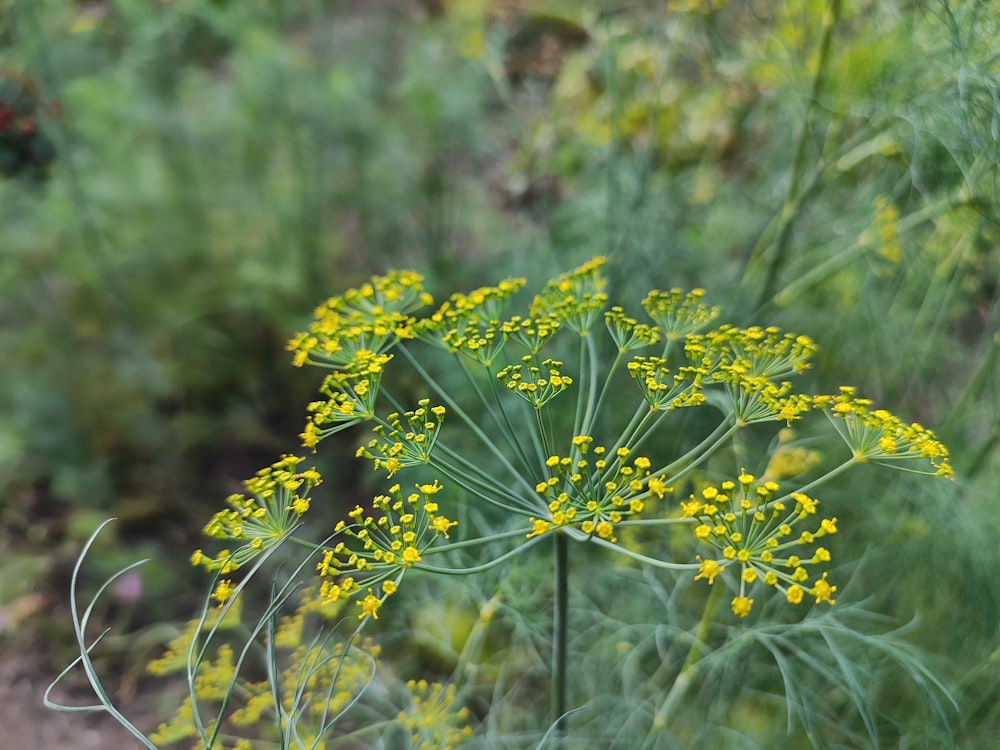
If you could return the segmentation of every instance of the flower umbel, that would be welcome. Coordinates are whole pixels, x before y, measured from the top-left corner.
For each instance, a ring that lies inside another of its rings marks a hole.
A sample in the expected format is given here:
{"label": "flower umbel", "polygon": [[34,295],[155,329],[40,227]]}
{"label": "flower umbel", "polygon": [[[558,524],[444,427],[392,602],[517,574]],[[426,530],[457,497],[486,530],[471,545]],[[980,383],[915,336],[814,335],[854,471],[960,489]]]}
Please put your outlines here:
{"label": "flower umbel", "polygon": [[200,549],[192,555],[192,563],[225,574],[234,571],[261,553],[285,539],[295,528],[309,508],[309,492],[322,481],[319,474],[314,468],[296,472],[296,468],[305,458],[290,455],[285,456],[244,483],[249,495],[235,494],[227,498],[228,509],[217,512],[202,531],[205,535],[214,539],[243,542],[236,550],[223,550],[214,557],[208,557]]}
{"label": "flower umbel", "polygon": [[445,406],[430,406],[430,399],[421,399],[418,403],[418,408],[400,415],[396,413],[389,414],[385,423],[377,425],[373,430],[382,440],[374,439],[357,451],[357,456],[372,460],[375,470],[385,469],[389,478],[404,467],[424,464],[428,463],[439,433],[440,426],[444,419]]}
{"label": "flower umbel", "polygon": [[[829,562],[831,558],[829,551],[820,545],[813,548],[817,539],[837,533],[836,518],[821,519],[818,526],[810,523],[811,530],[802,530],[796,535],[794,530],[817,512],[818,500],[798,491],[778,497],[779,485],[774,481],[757,482],[755,477],[744,471],[733,481],[705,487],[698,497],[693,496],[682,504],[682,514],[695,522],[694,533],[699,541],[713,548],[715,554],[709,558],[702,558],[696,579],[705,579],[710,586],[726,568],[739,568],[739,593],[732,603],[733,612],[743,618],[750,613],[754,601],[746,596],[749,587],[759,581],[783,591],[789,603],[799,604],[803,597],[802,585],[810,576],[806,566]],[[830,596],[837,588],[828,584],[824,573],[811,590],[817,601],[835,602]],[[810,552],[788,553],[795,548],[811,548]]]}
{"label": "flower umbel", "polygon": [[906,467],[908,471],[952,478],[954,472],[949,462],[949,452],[932,431],[916,423],[908,424],[884,409],[871,410],[871,400],[855,397],[856,389],[849,386],[842,386],[837,394],[813,397],[814,405],[829,417],[852,452],[856,461],[893,465],[903,461],[930,464],[930,469]]}
{"label": "flower umbel", "polygon": [[642,512],[651,494],[661,495],[662,487],[651,487],[650,458],[640,456],[630,459],[630,449],[622,447],[609,457],[604,446],[592,447],[593,437],[588,435],[574,437],[572,442],[576,458],[551,455],[546,462],[550,477],[536,486],[536,490],[547,502],[550,515],[547,519],[531,518],[532,527],[528,537],[538,536],[556,527],[573,525],[585,533],[615,543],[615,526],[624,519]]}
{"label": "flower umbel", "polygon": [[323,551],[317,569],[324,580],[323,598],[331,602],[347,597],[359,589],[358,579],[363,577],[367,584],[382,582],[381,598],[375,597],[370,587],[367,595],[359,604],[363,614],[376,618],[382,600],[395,592],[402,574],[422,561],[423,556],[438,538],[448,538],[449,532],[457,523],[440,514],[438,504],[433,498],[443,487],[436,481],[431,484],[421,484],[405,496],[398,484],[391,487],[388,494],[374,497],[371,513],[358,506],[348,514],[352,523],[340,522],[334,530],[347,538]]}

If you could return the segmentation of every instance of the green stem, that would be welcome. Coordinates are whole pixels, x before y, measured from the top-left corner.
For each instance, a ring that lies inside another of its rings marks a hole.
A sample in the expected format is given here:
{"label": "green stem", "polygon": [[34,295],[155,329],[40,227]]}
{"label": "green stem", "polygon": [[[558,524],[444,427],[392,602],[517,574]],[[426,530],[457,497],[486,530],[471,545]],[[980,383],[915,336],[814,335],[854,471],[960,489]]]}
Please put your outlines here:
{"label": "green stem", "polygon": [[494,424],[503,436],[505,440],[522,464],[524,472],[531,473],[531,465],[515,432],[497,395],[496,389],[495,378],[489,377],[489,371],[487,371],[495,404],[501,416],[500,418],[486,397],[461,355],[456,355],[467,381],[478,397],[483,406],[490,416]]}
{"label": "green stem", "polygon": [[680,469],[667,480],[668,485],[675,482],[710,456],[730,437],[741,428],[736,424],[727,424],[729,416],[703,440],[699,444],[667,466],[653,473],[652,476],[663,476]]}
{"label": "green stem", "polygon": [[[814,480],[798,488],[797,492],[801,493],[805,493],[839,475],[858,463],[855,457],[853,457]],[[782,500],[790,499],[790,493],[777,499]]]}
{"label": "green stem", "polygon": [[463,568],[448,568],[428,565],[424,563],[417,563],[415,569],[446,575],[469,575],[487,571],[520,554],[538,542],[542,537],[535,537],[484,564]]}
{"label": "green stem", "polygon": [[709,632],[713,616],[722,598],[723,585],[714,585],[712,589],[696,631],[693,636],[692,643],[685,662],[666,697],[654,717],[653,724],[654,733],[666,727],[684,695],[694,682],[699,670],[699,664]]}
{"label": "green stem", "polygon": [[755,304],[754,309],[760,308],[770,300],[776,292],[779,275],[787,259],[794,223],[801,210],[805,192],[802,188],[805,169],[805,159],[810,133],[810,117],[819,100],[830,55],[833,34],[841,14],[842,0],[832,0],[824,18],[818,58],[808,97],[806,110],[795,146],[786,196],[780,212],[773,242],[769,242],[769,234],[765,235],[754,249],[751,258],[751,263],[758,258],[767,261],[766,275]]}
{"label": "green stem", "polygon": [[[674,563],[654,558],[635,552],[624,546],[595,536],[585,537],[589,543],[602,547],[646,565],[653,567],[670,570],[695,570],[699,567],[697,563]],[[678,520],[674,522],[680,523],[685,521]]]}
{"label": "green stem", "polygon": [[533,508],[524,501],[523,497],[507,491],[500,483],[480,480],[464,472],[463,469],[455,467],[437,457],[431,460],[431,466],[442,473],[446,480],[463,488],[472,495],[480,498],[484,501],[493,506],[517,515],[526,516],[539,512],[539,508]]}
{"label": "green stem", "polygon": [[[601,409],[610,390],[614,377],[621,362],[624,356],[623,352],[619,351],[608,370],[600,395],[598,397],[596,405],[593,410],[594,415],[601,413]],[[593,418],[592,414],[585,425],[583,434],[590,434],[593,424]],[[596,369],[596,361],[594,366]]]}
{"label": "green stem", "polygon": [[[493,399],[504,423],[509,437],[509,442],[517,453],[527,473],[532,474],[532,464],[521,441],[516,438],[518,434],[502,401],[496,378],[491,377],[490,382]],[[534,439],[534,433],[528,430],[528,434],[532,437],[532,443],[535,450],[535,457],[538,464],[544,464],[544,458],[538,441]]]}
{"label": "green stem", "polygon": [[[781,306],[788,306],[798,297],[804,294],[841,269],[863,256],[868,249],[864,242],[860,239],[838,253],[817,264],[774,294],[775,302]],[[953,196],[931,204],[900,219],[896,224],[897,231],[900,235],[945,212],[966,205],[968,201],[960,197]]]}
{"label": "green stem", "polygon": [[504,454],[476,423],[447,392],[420,364],[412,353],[404,346],[400,345],[397,348],[414,368],[419,375],[466,425],[472,433],[476,435],[488,450],[497,458],[518,482],[531,493],[534,493],[534,488],[510,462]]}
{"label": "green stem", "polygon": [[552,711],[555,724],[556,750],[562,749],[565,730],[564,717],[567,711],[567,649],[568,627],[567,621],[568,585],[568,536],[558,529],[553,535],[554,543],[554,570],[555,580],[553,610],[553,668],[552,691]]}
{"label": "green stem", "polygon": [[[597,378],[599,370],[598,352],[591,335],[583,338],[581,349],[581,356],[580,371],[582,376],[585,372],[588,386],[586,407],[584,411],[578,404],[577,419],[582,415],[582,420],[574,426],[574,435],[590,434],[595,416],[599,411],[600,401],[597,397]],[[617,357],[608,374],[608,382],[618,361]],[[607,380],[601,394],[601,399],[607,387]],[[580,395],[582,401],[583,387],[581,383]],[[584,366],[589,363],[589,367]]]}

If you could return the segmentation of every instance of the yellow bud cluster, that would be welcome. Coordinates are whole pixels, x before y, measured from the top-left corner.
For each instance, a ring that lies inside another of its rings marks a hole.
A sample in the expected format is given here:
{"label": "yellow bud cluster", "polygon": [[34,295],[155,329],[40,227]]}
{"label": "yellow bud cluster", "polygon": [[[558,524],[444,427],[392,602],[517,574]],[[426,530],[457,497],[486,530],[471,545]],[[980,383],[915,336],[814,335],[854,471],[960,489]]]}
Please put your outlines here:
{"label": "yellow bud cluster", "polygon": [[[785,555],[788,549],[816,544],[817,539],[837,533],[836,518],[823,519],[814,531],[806,530],[793,537],[793,526],[816,513],[819,501],[801,492],[778,497],[779,485],[772,481],[760,481],[743,469],[735,482],[730,481],[704,487],[698,496],[692,495],[682,504],[682,516],[698,521],[693,530],[697,541],[713,548],[716,553],[710,557],[699,556],[699,570],[694,579],[704,579],[710,586],[727,567],[739,566],[739,593],[732,601],[732,609],[737,616],[744,617],[751,611],[753,600],[746,596],[748,586],[760,581],[783,592],[790,603],[800,603],[805,593],[801,585],[809,576],[806,565],[830,562],[831,556],[826,547],[817,547],[807,559],[797,554]],[[818,602],[835,603],[832,594],[837,590],[827,582],[825,572],[808,591]],[[794,501],[791,508],[786,500]]]}
{"label": "yellow bud cluster", "polygon": [[879,463],[891,465],[901,461],[925,461],[931,468],[924,470],[909,468],[910,471],[948,477],[953,476],[948,449],[940,442],[932,431],[916,423],[908,424],[886,410],[880,409],[872,410],[872,401],[855,397],[855,389],[850,386],[842,386],[837,394],[814,396],[813,405],[828,415],[852,452],[856,461]]}
{"label": "yellow bud cluster", "polygon": [[509,278],[492,287],[483,287],[467,294],[455,293],[436,311],[428,317],[418,322],[415,327],[415,336],[450,352],[460,352],[488,367],[502,350],[507,340],[507,334],[502,323],[504,311],[511,297],[521,289],[527,281],[522,278]]}
{"label": "yellow bud cluster", "polygon": [[554,397],[571,386],[573,382],[572,378],[561,374],[560,368],[563,366],[563,362],[551,359],[544,360],[540,366],[535,364],[531,355],[524,355],[521,364],[506,366],[497,375],[497,379],[503,381],[507,388],[525,400],[536,409],[540,409]]}
{"label": "yellow bud cluster", "polygon": [[705,292],[701,289],[695,289],[685,294],[682,290],[674,288],[667,292],[656,290],[651,291],[643,301],[642,305],[650,317],[659,327],[668,341],[679,340],[706,327],[720,314],[720,307],[708,307],[701,302]]}
{"label": "yellow bud cluster", "polygon": [[385,470],[390,478],[401,468],[428,463],[445,416],[445,406],[430,406],[430,399],[421,399],[418,403],[418,408],[403,414],[393,413],[388,415],[385,423],[377,425],[373,430],[379,436],[357,450],[357,457],[371,460],[376,470]]}
{"label": "yellow bud cluster", "polygon": [[[309,492],[322,481],[315,468],[297,471],[298,464],[305,458],[287,455],[244,482],[248,494],[232,494],[227,499],[228,508],[217,512],[203,529],[203,533],[210,538],[243,543],[234,550],[224,549],[211,558],[198,549],[191,557],[192,564],[226,574],[234,571],[263,552],[279,543],[298,525],[300,519],[309,509]],[[216,597],[220,603],[225,600]]]}
{"label": "yellow bud cluster", "polygon": [[359,351],[382,353],[400,340],[414,337],[413,321],[408,313],[434,301],[422,288],[422,277],[414,272],[405,270],[374,277],[360,288],[349,290],[342,295],[332,297],[316,309],[313,322],[308,331],[296,334],[286,347],[293,352],[293,364],[300,366],[307,364],[318,364],[337,367],[348,367]]}
{"label": "yellow bud cluster", "polygon": [[547,479],[537,484],[536,490],[548,504],[549,518],[533,518],[528,537],[539,536],[557,527],[571,525],[590,535],[616,543],[615,526],[626,518],[641,513],[651,494],[661,496],[668,490],[660,478],[651,476],[651,460],[645,456],[630,458],[631,450],[622,447],[608,457],[606,447],[593,445],[593,436],[581,435],[572,439],[575,457],[550,456],[545,463],[551,473]]}
{"label": "yellow bud cluster", "polygon": [[530,311],[532,317],[551,317],[560,323],[582,335],[587,334],[607,303],[607,296],[602,290],[607,284],[601,273],[606,259],[602,257],[597,257],[570,272],[549,281],[533,302]]}
{"label": "yellow bud cluster", "polygon": [[457,709],[453,707],[456,700],[456,688],[454,684],[429,683],[425,680],[411,681],[406,686],[410,693],[410,705],[398,714],[396,721],[411,733],[410,747],[420,750],[424,748],[428,750],[444,750],[458,746],[461,742],[471,736],[473,730],[468,726],[469,712],[465,706]]}
{"label": "yellow bud cluster", "polygon": [[365,596],[358,601],[361,611],[359,616],[377,619],[378,609],[385,598],[395,593],[398,581],[404,571],[421,562],[426,551],[438,537],[449,537],[449,530],[458,524],[440,514],[438,504],[433,498],[443,487],[436,481],[415,486],[416,491],[404,495],[399,485],[393,485],[387,494],[375,496],[370,512],[358,505],[348,514],[351,524],[340,522],[334,530],[348,539],[323,550],[316,568],[320,576],[325,579],[322,595],[328,601],[336,601],[360,591],[359,576],[372,583],[382,581],[380,596],[370,586]]}
{"label": "yellow bud cluster", "polygon": [[627,363],[627,370],[638,386],[651,411],[667,411],[688,406],[698,406],[705,402],[702,388],[703,378],[710,372],[702,367],[682,367],[674,374],[667,366],[666,360],[660,357],[649,357],[637,356]]}
{"label": "yellow bud cluster", "polygon": [[605,320],[606,326],[619,352],[624,353],[629,351],[654,345],[662,339],[662,333],[658,327],[638,323],[635,319],[626,316],[621,307],[615,306],[605,313]]}

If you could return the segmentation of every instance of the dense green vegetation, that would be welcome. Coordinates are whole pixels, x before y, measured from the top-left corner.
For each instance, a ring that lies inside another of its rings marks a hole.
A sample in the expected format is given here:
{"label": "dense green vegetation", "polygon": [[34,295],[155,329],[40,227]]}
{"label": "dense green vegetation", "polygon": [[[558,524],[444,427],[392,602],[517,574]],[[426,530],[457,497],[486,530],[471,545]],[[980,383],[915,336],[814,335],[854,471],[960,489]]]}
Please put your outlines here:
{"label": "dense green vegetation", "polygon": [[[123,593],[114,610],[129,627],[158,634],[155,623],[187,620],[207,581],[186,563],[204,523],[244,478],[299,446],[298,432],[319,377],[290,366],[286,342],[322,300],[395,267],[416,269],[437,300],[515,275],[539,285],[595,256],[606,256],[610,295],[635,316],[648,289],[699,288],[738,326],[779,324],[820,344],[807,379],[816,394],[848,384],[905,419],[930,426],[951,450],[956,479],[932,483],[866,466],[823,493],[824,506],[843,526],[833,546],[842,631],[817,629],[802,646],[751,628],[759,646],[707,665],[666,747],[992,747],[998,740],[996,637],[1000,611],[997,482],[1000,101],[1000,6],[991,2],[820,0],[727,3],[716,0],[624,3],[462,0],[400,3],[201,1],[76,3],[65,0],[13,0],[0,10],[0,363],[0,529],[7,551],[0,566],[0,597],[10,642],[44,633],[70,641],[65,625],[33,612],[39,591],[65,597],[66,568],[103,518],[117,517],[88,559],[94,581],[143,555],[141,616]],[[540,740],[530,703],[548,699],[537,669],[545,660],[549,569],[519,565],[446,582],[423,576],[391,603],[406,633],[372,631],[399,677],[437,679],[456,668],[469,633],[476,634],[481,676],[472,700],[473,747],[535,747]],[[611,743],[658,678],[615,651],[642,642],[672,664],[671,642],[697,627],[679,607],[706,594],[685,575],[669,579],[601,557],[574,562],[593,585],[571,598],[579,705],[592,698],[579,748]],[[363,498],[384,490],[353,457],[365,434],[343,433],[330,438],[315,458],[326,479],[312,510],[332,524]],[[830,675],[839,656],[855,664],[869,708],[852,706]],[[824,703],[831,711],[815,729],[787,717]],[[495,599],[523,602],[483,625],[482,606]],[[803,429],[795,443],[825,455],[823,435]],[[624,601],[616,595],[625,580],[658,593]],[[740,644],[737,624],[713,634]],[[141,667],[152,651],[123,655]],[[769,610],[772,628],[789,616]],[[773,434],[759,434],[761,456]],[[517,684],[500,695],[488,685]]]}

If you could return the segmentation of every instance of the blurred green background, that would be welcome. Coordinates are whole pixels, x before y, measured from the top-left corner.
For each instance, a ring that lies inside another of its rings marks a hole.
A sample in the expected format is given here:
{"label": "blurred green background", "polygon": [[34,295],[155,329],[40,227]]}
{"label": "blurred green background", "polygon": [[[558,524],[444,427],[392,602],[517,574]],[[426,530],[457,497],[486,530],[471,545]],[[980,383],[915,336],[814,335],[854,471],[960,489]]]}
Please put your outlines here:
{"label": "blurred green background", "polygon": [[[846,528],[838,557],[857,560],[848,591],[898,623],[913,622],[910,640],[932,651],[961,698],[957,745],[987,748],[1000,739],[997,633],[1000,590],[997,331],[1000,264],[1000,5],[994,2],[871,0],[612,2],[453,0],[362,2],[253,0],[7,0],[0,9],[0,531],[0,646],[70,634],[59,619],[69,567],[90,532],[108,515],[120,519],[95,558],[94,580],[143,555],[158,561],[143,569],[143,614],[129,609],[132,592],[119,592],[121,616],[133,626],[186,617],[204,582],[185,565],[202,524],[246,475],[297,447],[297,434],[318,377],[291,367],[283,344],[322,299],[392,267],[423,272],[437,298],[513,274],[539,282],[597,254],[609,255],[615,297],[640,299],[650,287],[704,287],[733,323],[778,325],[813,337],[822,347],[810,383],[819,392],[847,382],[904,417],[932,427],[951,448],[958,479],[931,487],[894,473],[860,472],[831,499]],[[366,491],[349,439],[319,457],[331,503],[353,506]]]}

